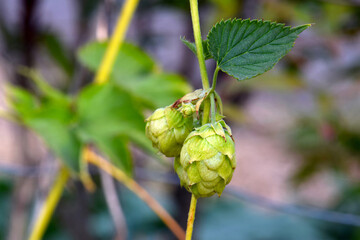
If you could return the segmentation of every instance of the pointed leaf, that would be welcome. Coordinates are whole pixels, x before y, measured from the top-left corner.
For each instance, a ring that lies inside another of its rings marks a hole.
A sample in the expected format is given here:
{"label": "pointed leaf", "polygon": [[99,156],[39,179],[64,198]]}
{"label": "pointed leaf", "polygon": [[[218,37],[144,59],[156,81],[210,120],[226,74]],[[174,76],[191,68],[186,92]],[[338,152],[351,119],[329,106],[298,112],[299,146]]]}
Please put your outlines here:
{"label": "pointed leaf", "polygon": [[243,80],[251,78],[261,74],[269,70],[284,56],[289,52],[294,45],[294,43],[299,34],[310,26],[309,24],[291,28],[283,24],[267,21],[246,19],[246,20],[236,19],[218,22],[210,31],[208,35],[209,46],[209,50],[216,61],[221,70],[238,79]]}
{"label": "pointed leaf", "polygon": [[21,67],[19,71],[22,75],[28,78],[34,82],[37,88],[42,96],[53,100],[66,101],[67,101],[68,97],[65,94],[51,86],[40,74],[40,73],[33,69],[25,67]]}
{"label": "pointed leaf", "polygon": [[[197,52],[195,43],[188,41],[185,37],[181,37],[180,39],[184,45],[185,44],[196,56],[197,54]],[[208,44],[208,40],[203,40],[202,42],[204,54],[205,60],[210,59],[212,58],[211,53],[209,51]]]}
{"label": "pointed leaf", "polygon": [[70,128],[70,127],[56,120],[44,118],[33,118],[26,121],[26,125],[32,129],[42,137],[47,145],[53,152],[56,156],[60,158],[69,168],[75,172],[79,172],[80,166],[80,160],[79,162],[80,155],[81,143]]}
{"label": "pointed leaf", "polygon": [[6,85],[6,94],[9,102],[11,106],[12,110],[18,117],[22,118],[26,118],[32,116],[37,107],[36,100],[36,98],[29,92],[22,88],[13,86],[12,85],[8,85],[7,87]]}
{"label": "pointed leaf", "polygon": [[[9,96],[12,109],[17,117],[28,127],[33,130],[42,137],[46,144],[59,159],[75,173],[79,171],[79,157],[81,144],[75,133],[71,124],[73,120],[73,113],[71,109],[71,105],[67,98],[58,97],[57,93],[48,95],[41,101],[37,99],[28,91],[17,87],[10,86],[6,89]],[[46,89],[50,86],[42,85],[43,89]]]}

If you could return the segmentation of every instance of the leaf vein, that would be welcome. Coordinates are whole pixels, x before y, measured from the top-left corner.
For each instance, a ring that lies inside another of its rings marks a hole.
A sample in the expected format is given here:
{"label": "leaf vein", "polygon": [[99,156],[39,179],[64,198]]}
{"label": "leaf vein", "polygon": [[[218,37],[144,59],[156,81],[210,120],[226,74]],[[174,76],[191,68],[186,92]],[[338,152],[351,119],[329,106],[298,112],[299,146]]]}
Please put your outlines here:
{"label": "leaf vein", "polygon": [[[225,64],[230,61],[247,53],[250,53],[249,49],[244,52],[240,54],[235,56],[224,62],[222,62],[218,65],[222,65]],[[291,33],[288,35],[286,35],[280,38],[276,38],[270,42],[258,47],[251,50],[252,51],[253,51],[260,48],[265,47],[269,45],[273,42],[282,38],[289,36]],[[277,45],[281,46],[282,45],[287,45],[285,44],[271,44],[273,45]],[[224,57],[225,59],[225,56]]]}
{"label": "leaf vein", "polygon": [[[248,29],[251,25],[251,21],[249,24],[244,31],[244,32],[240,39],[238,43],[237,43],[233,46],[231,47],[233,48],[243,41],[244,39],[245,34]],[[227,51],[222,59],[224,59],[228,54],[231,50],[229,51]],[[255,29],[254,31],[250,33],[251,34],[247,36],[249,36],[254,32],[257,30]],[[218,64],[220,65],[223,63],[221,62]],[[238,31],[242,28],[240,27]],[[228,50],[228,45],[227,48]]]}

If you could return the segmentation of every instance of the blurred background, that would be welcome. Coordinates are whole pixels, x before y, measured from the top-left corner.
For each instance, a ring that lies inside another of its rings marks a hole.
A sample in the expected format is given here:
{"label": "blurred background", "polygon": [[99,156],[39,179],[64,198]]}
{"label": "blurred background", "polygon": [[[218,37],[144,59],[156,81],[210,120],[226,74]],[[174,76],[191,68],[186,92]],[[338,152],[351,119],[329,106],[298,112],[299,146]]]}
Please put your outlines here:
{"label": "blurred background", "polygon": [[[194,233],[195,239],[298,240],[360,240],[360,4],[359,0],[201,0],[200,14],[204,38],[213,24],[222,19],[233,18],[257,18],[295,25],[313,23],[312,27],[300,35],[293,50],[270,71],[254,79],[240,82],[220,72],[217,90],[224,102],[224,114],[234,134],[238,164],[232,181],[220,199],[216,196],[199,200]],[[61,1],[39,0],[1,0],[0,5],[0,107],[2,111],[12,111],[6,92],[8,83],[24,88],[36,98],[39,94],[32,81],[18,70],[24,67],[35,69],[53,87],[70,97],[76,97],[93,79],[92,55],[86,53],[94,45],[81,46],[105,39],[111,32],[123,2],[118,0],[65,0]],[[173,235],[153,212],[131,192],[102,172],[91,167],[90,172],[98,187],[94,193],[89,193],[80,181],[74,179],[69,183],[43,239],[174,239]],[[59,165],[49,139],[37,133],[37,129],[28,125],[22,126],[5,119],[0,120],[0,239],[18,240],[26,239],[36,216],[46,197]],[[155,64],[158,71],[174,74],[171,82],[179,81],[182,90],[169,92],[169,96],[163,96],[158,83],[146,87],[157,99],[152,102],[136,98],[130,105],[146,116],[156,107],[168,105],[192,88],[202,88],[197,59],[180,41],[181,36],[193,40],[188,0],[145,0],[140,2],[127,35],[127,41],[139,47]],[[190,198],[190,194],[180,187],[178,179],[172,168],[172,160],[148,152],[136,142],[129,144],[133,176],[143,186],[185,227]],[[210,77],[215,67],[215,61],[206,60]],[[103,152],[109,157],[112,152],[104,148]],[[128,65],[122,75],[126,79]],[[54,107],[53,117],[58,115]],[[47,131],[53,132],[51,125]]]}

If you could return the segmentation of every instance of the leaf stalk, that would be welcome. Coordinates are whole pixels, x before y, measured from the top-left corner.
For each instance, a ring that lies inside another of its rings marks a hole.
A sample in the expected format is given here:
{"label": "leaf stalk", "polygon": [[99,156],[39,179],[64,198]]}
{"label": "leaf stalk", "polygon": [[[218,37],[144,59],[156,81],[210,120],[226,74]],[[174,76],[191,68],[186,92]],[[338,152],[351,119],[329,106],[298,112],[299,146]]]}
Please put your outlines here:
{"label": "leaf stalk", "polygon": [[220,69],[218,66],[217,66],[214,72],[213,77],[212,85],[210,93],[211,111],[211,122],[214,124],[216,121],[216,110],[215,95],[215,91],[217,80],[218,73]]}
{"label": "leaf stalk", "polygon": [[214,72],[213,77],[212,83],[211,92],[214,92],[216,87],[217,81],[218,73],[220,69],[220,68],[221,67],[217,66]]}

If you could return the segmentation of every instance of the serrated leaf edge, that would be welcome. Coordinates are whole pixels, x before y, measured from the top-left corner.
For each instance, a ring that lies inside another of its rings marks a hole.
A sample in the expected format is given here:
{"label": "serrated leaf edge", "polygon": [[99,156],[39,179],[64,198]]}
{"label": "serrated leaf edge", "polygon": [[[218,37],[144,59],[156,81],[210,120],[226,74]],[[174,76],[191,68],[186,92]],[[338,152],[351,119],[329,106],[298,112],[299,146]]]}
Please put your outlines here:
{"label": "serrated leaf edge", "polygon": [[[207,39],[211,39],[208,37],[213,33],[214,29],[222,24],[227,24],[229,21],[231,25],[238,21],[243,22],[248,22],[251,24],[252,22],[263,23],[270,23],[270,25],[284,26],[284,29],[288,29],[292,30],[297,28],[306,27],[299,34],[303,31],[305,30],[313,24],[305,24],[294,27],[290,26],[285,26],[285,24],[283,23],[278,23],[274,21],[258,19],[249,19],[251,18],[243,19],[239,19],[235,18],[233,19],[229,19],[225,20],[223,19],[216,23],[210,30],[207,36]],[[222,71],[226,73],[230,76],[233,77],[239,81],[248,80],[256,77],[272,69],[279,61],[282,58],[288,53],[289,53],[294,46],[298,36],[297,36],[294,41],[291,48],[285,52],[283,56],[279,57],[273,65],[268,68],[265,69],[265,71],[256,75],[240,79],[231,74],[224,70],[219,66]],[[213,55],[212,54],[209,47],[209,51],[211,55]],[[210,44],[208,40],[208,45]]]}

